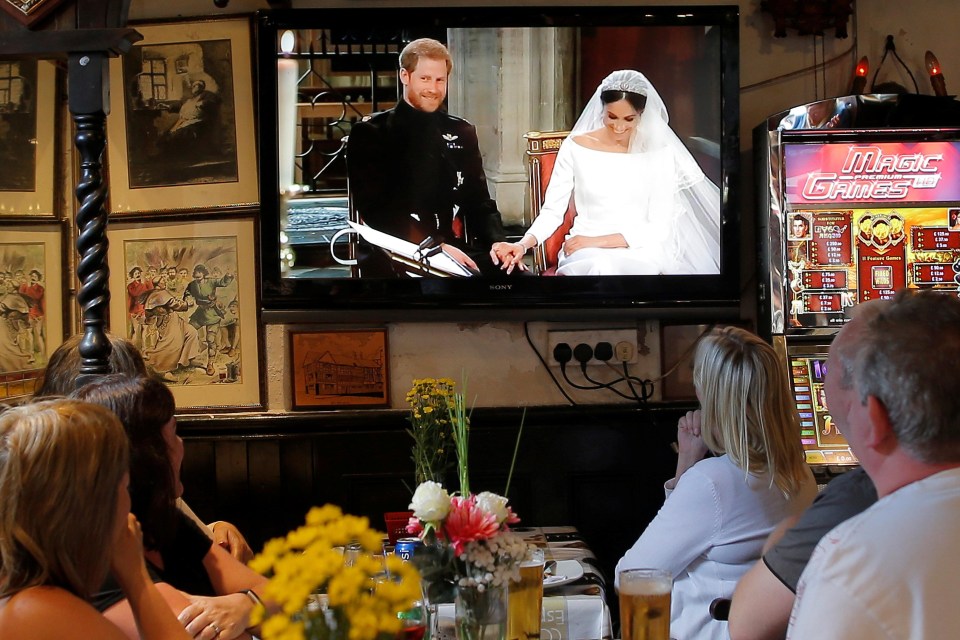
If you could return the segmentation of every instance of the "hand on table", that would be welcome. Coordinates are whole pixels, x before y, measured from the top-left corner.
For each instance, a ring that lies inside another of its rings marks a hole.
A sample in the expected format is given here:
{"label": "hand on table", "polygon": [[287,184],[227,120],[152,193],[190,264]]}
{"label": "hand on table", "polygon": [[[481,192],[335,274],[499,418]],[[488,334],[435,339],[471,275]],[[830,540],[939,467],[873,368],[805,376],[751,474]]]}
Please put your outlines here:
{"label": "hand on table", "polygon": [[250,546],[235,525],[225,521],[218,521],[211,524],[210,527],[214,535],[213,539],[216,544],[227,551],[236,559],[245,564],[252,560],[254,553]]}
{"label": "hand on table", "polygon": [[443,243],[442,246],[443,250],[451,259],[473,271],[479,271],[477,264],[468,255],[458,248],[447,243]]}
{"label": "hand on table", "polygon": [[178,619],[192,637],[198,640],[231,640],[243,636],[249,624],[249,618],[254,604],[246,594],[241,593],[215,597],[187,596],[192,603],[180,612]]}

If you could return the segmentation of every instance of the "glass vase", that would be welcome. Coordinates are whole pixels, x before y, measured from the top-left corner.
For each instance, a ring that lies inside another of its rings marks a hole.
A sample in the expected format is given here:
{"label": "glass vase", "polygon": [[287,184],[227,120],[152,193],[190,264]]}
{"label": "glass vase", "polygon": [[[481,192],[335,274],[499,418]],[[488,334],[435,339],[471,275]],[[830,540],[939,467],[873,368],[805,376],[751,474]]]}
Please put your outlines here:
{"label": "glass vase", "polygon": [[476,587],[457,587],[455,602],[455,619],[456,639],[461,640],[505,640],[507,623],[508,597],[506,588],[488,586],[483,589]]}

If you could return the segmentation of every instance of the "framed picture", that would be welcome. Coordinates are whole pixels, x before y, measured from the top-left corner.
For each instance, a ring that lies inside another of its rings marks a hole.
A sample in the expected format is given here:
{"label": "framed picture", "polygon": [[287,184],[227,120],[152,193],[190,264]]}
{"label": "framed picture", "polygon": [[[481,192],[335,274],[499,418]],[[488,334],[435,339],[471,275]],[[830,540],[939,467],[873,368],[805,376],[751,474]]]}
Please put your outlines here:
{"label": "framed picture", "polygon": [[0,167],[0,218],[54,218],[55,185],[54,164],[56,153],[55,127],[57,106],[56,91],[56,68],[50,61],[25,60],[0,60]]}
{"label": "framed picture", "polygon": [[262,408],[262,384],[255,256],[254,221],[247,219],[217,221],[111,225],[109,233],[110,299],[110,331],[128,337],[141,351],[148,366],[170,384],[179,410],[226,408]]}
{"label": "framed picture", "polygon": [[50,355],[62,343],[64,332],[63,284],[61,276],[63,272],[62,227],[58,224],[29,226],[7,226],[0,228],[0,325],[0,402],[9,402],[32,394]]}
{"label": "framed picture", "polygon": [[319,331],[290,331],[290,365],[292,369],[293,409],[380,407],[389,406],[386,329]]}
{"label": "framed picture", "polygon": [[108,120],[108,158],[110,185],[110,210],[112,214],[155,213],[228,209],[255,206],[259,199],[254,128],[250,22],[248,18],[134,25],[144,37],[128,54],[110,61],[111,93],[111,116]]}

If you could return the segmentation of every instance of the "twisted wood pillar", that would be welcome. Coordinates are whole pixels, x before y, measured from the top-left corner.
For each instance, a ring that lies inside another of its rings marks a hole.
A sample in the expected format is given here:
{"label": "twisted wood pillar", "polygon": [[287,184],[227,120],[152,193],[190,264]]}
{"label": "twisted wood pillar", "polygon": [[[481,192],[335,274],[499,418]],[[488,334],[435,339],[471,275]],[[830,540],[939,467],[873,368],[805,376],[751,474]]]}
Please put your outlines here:
{"label": "twisted wood pillar", "polygon": [[106,125],[108,78],[108,59],[106,53],[77,53],[69,55],[69,106],[76,128],[75,141],[80,157],[80,175],[76,190],[79,206],[76,219],[78,233],[77,248],[80,257],[77,269],[80,286],[77,298],[81,308],[83,335],[79,347],[82,362],[80,372],[81,377],[107,373],[111,346],[105,331],[110,297],[108,285],[109,270],[107,264],[108,239],[107,234],[108,216],[105,206],[107,191],[104,179],[102,160],[106,142]]}

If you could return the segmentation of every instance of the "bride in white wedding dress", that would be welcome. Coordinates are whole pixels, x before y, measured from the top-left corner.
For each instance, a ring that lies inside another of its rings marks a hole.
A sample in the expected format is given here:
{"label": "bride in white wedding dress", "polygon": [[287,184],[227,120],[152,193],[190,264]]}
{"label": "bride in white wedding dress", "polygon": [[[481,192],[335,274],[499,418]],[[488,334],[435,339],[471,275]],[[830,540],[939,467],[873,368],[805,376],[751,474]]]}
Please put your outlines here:
{"label": "bride in white wedding dress", "polygon": [[542,243],[559,227],[572,193],[578,214],[559,254],[558,275],[610,275],[717,274],[720,269],[720,190],[706,176],[667,123],[668,117],[660,96],[646,78],[635,70],[615,71],[602,82],[559,151],[539,216],[518,243],[494,243],[491,253],[507,272],[518,265],[526,251]]}

